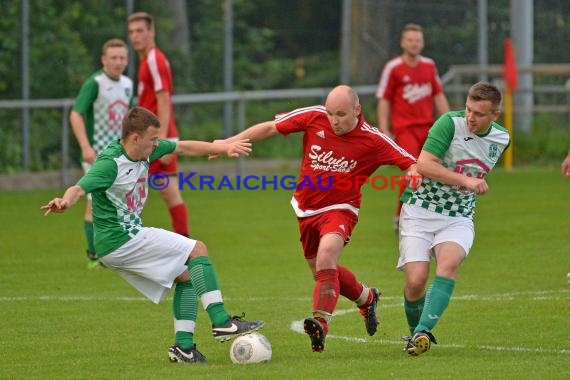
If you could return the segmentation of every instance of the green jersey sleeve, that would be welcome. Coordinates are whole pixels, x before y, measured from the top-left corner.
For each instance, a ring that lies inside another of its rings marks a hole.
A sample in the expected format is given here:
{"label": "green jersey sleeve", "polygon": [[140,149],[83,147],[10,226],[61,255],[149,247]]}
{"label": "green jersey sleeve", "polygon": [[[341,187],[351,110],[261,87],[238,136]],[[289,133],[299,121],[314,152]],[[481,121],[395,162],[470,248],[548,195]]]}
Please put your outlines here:
{"label": "green jersey sleeve", "polygon": [[175,141],[165,140],[160,140],[159,139],[158,144],[154,150],[152,152],[149,157],[149,161],[151,162],[167,154],[173,153],[175,151],[176,147],[176,143]]}
{"label": "green jersey sleeve", "polygon": [[74,103],[73,110],[74,110],[83,115],[87,114],[90,109],[97,98],[98,94],[98,84],[95,78],[95,74],[91,76],[84,82]]}
{"label": "green jersey sleeve", "polygon": [[104,191],[111,187],[115,180],[117,175],[117,164],[112,158],[104,157],[100,157],[95,161],[90,169],[77,183],[86,193],[92,193],[98,191]]}
{"label": "green jersey sleeve", "polygon": [[455,127],[451,117],[450,113],[447,113],[438,118],[438,119],[431,128],[426,141],[423,147],[424,150],[442,159],[445,153],[449,148],[455,132]]}

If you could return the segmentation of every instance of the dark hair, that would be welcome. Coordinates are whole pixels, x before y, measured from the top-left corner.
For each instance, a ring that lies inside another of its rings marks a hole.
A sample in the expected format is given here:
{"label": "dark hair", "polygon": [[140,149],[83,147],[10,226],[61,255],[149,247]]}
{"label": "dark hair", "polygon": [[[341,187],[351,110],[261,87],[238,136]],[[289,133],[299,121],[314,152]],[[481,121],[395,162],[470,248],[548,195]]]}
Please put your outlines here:
{"label": "dark hair", "polygon": [[110,48],[115,47],[123,47],[128,50],[127,44],[122,40],[117,38],[113,38],[109,40],[108,40],[103,44],[102,49],[102,55],[105,55],[106,51]]}
{"label": "dark hair", "polygon": [[129,24],[130,23],[134,21],[138,21],[140,20],[145,21],[148,27],[152,28],[154,23],[153,21],[153,17],[149,13],[143,12],[137,12],[130,15],[127,20]]}
{"label": "dark hair", "polygon": [[502,100],[502,95],[498,88],[494,85],[490,83],[486,82],[479,82],[470,87],[468,94],[468,98],[474,101],[490,101],[492,105],[492,110],[497,112],[500,108]]}
{"label": "dark hair", "polygon": [[122,124],[122,134],[121,138],[124,139],[128,138],[132,134],[136,133],[140,135],[144,135],[149,127],[160,128],[160,122],[158,118],[155,114],[148,110],[144,108],[140,107],[135,107],[128,112],[123,119]]}

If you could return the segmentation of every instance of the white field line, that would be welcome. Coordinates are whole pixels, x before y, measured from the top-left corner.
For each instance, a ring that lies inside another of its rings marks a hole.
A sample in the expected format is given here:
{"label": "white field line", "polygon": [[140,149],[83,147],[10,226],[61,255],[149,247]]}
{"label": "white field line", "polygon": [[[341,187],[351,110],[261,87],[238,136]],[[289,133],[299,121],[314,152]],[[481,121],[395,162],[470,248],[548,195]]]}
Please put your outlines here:
{"label": "white field line", "polygon": [[[453,300],[460,301],[502,301],[525,297],[531,300],[539,300],[566,299],[566,297],[560,297],[559,294],[569,294],[570,290],[555,290],[551,291],[526,292],[506,293],[486,296],[472,295],[453,297]],[[570,349],[556,349],[532,348],[513,346],[508,347],[504,346],[479,345],[473,346],[469,346],[458,344],[438,344],[437,347],[446,348],[475,348],[480,350],[518,352],[541,353],[564,354],[570,354]],[[403,340],[392,340],[345,336],[341,336],[328,334],[327,339],[333,338],[346,341],[373,344],[388,344],[404,346]],[[304,334],[303,324],[303,320],[296,320],[291,323],[290,329],[297,333]],[[350,309],[338,310],[333,313],[335,317],[359,311],[356,307]],[[402,307],[402,302],[388,304],[382,303],[381,308]],[[382,300],[401,300],[401,297],[382,297]]]}
{"label": "white field line", "polygon": [[[474,348],[481,350],[496,351],[521,352],[541,353],[564,354],[570,354],[570,349],[555,349],[533,348],[510,346],[512,347],[499,346],[481,345],[469,346],[458,344],[437,344],[437,348],[451,348],[455,349]],[[379,344],[383,345],[387,344],[405,346],[404,342],[401,340],[392,340],[357,337],[341,336],[331,334],[327,334],[327,339],[333,338],[345,341],[372,344]],[[290,329],[297,333],[304,334],[303,325],[303,321],[301,320],[291,322]],[[355,312],[357,309],[352,309],[348,310],[340,310],[334,313],[335,316],[345,314],[348,312]]]}
{"label": "white field line", "polygon": [[[559,290],[535,291],[503,293],[490,295],[467,295],[451,297],[455,301],[506,301],[518,298],[526,298],[532,300],[550,300],[567,299],[566,295],[570,294],[570,290],[564,289]],[[0,302],[20,302],[41,301],[70,302],[85,301],[90,302],[96,301],[141,302],[139,301],[149,302],[145,297],[108,297],[86,296],[20,296],[18,297],[0,297]],[[484,345],[468,346],[456,344],[438,344],[437,348],[475,348],[480,350],[518,352],[564,354],[570,354],[570,349],[553,349],[518,347],[514,346],[509,347]],[[346,341],[367,343],[368,344],[384,344],[403,345],[403,341],[332,335],[334,334],[328,334],[327,339],[337,339]],[[381,308],[402,307],[401,296],[393,296],[391,297],[382,297]],[[226,300],[239,300],[265,302],[265,301],[274,300],[274,297],[233,297]],[[290,328],[295,332],[303,334],[303,320],[298,320],[291,323]],[[293,301],[306,302],[312,299],[308,297],[280,297],[285,301]],[[335,311],[334,316],[340,316],[358,311],[356,307],[348,309],[340,310]],[[395,301],[397,302],[387,304],[386,301]]]}
{"label": "white field line", "polygon": [[[505,301],[512,300],[516,298],[527,298],[531,300],[548,300],[565,299],[565,295],[570,294],[570,289],[561,289],[557,290],[519,292],[503,293],[487,295],[465,295],[452,297],[452,301]],[[89,302],[94,301],[148,301],[143,297],[115,297],[93,296],[0,296],[0,302],[8,302],[49,301],[61,301],[65,302],[76,301],[85,301]],[[381,303],[382,307],[395,307],[401,304],[402,296],[389,296],[391,297],[381,296]],[[224,297],[226,300],[239,301],[264,302],[274,300],[276,297],[269,296],[267,297]],[[284,301],[297,301],[302,302],[311,301],[312,297],[279,297]],[[398,304],[385,304],[385,301],[398,301]]]}

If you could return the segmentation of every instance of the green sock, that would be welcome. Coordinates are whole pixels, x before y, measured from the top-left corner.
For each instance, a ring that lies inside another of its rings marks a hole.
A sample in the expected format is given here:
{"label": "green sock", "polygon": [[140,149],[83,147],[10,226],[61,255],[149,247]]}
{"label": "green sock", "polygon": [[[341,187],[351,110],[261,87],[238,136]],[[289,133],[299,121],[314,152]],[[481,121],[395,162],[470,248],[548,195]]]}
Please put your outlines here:
{"label": "green sock", "polygon": [[404,308],[406,316],[408,322],[408,326],[412,335],[416,326],[418,325],[424,306],[425,299],[425,295],[419,299],[415,301],[409,301],[404,295]]}
{"label": "green sock", "polygon": [[91,253],[95,254],[94,241],[93,222],[91,221],[84,220],[84,232],[86,237],[87,245],[87,250]]}
{"label": "green sock", "polygon": [[426,298],[424,308],[419,323],[413,332],[426,331],[431,332],[448,305],[455,285],[455,281],[456,280],[440,276],[436,276],[426,294]]}
{"label": "green sock", "polygon": [[182,349],[188,349],[193,347],[193,338],[195,326],[197,318],[197,309],[198,301],[196,293],[191,281],[187,281],[185,282],[177,283],[175,289],[173,300],[173,313],[175,321],[175,326],[176,342]]}
{"label": "green sock", "polygon": [[210,260],[207,256],[201,256],[191,260],[188,265],[191,279],[193,285],[196,290],[197,296],[200,297],[213,325],[218,326],[225,324],[229,320],[230,316],[224,306],[221,296],[220,288],[216,272],[214,267]]}

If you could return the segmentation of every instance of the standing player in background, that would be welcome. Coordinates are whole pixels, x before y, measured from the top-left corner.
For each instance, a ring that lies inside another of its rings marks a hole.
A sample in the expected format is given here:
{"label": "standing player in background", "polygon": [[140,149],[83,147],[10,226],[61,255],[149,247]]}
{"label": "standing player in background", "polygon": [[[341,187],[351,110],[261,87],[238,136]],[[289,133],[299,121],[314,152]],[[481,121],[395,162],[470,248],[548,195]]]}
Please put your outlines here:
{"label": "standing player in background", "polygon": [[[399,56],[391,60],[385,65],[381,75],[376,95],[378,99],[377,112],[380,130],[395,139],[396,143],[415,157],[419,156],[422,147],[427,137],[428,132],[434,121],[434,103],[438,116],[449,111],[449,105],[442,86],[434,61],[421,55],[424,45],[423,31],[420,25],[409,23],[403,29],[400,42],[403,53]],[[400,189],[398,197],[398,203],[394,219],[394,229],[397,234],[401,205],[400,198],[404,189]]]}
{"label": "standing player in background", "polygon": [[[304,257],[312,273],[315,283],[313,290],[313,315],[304,320],[304,328],[311,341],[312,351],[322,352],[332,316],[341,295],[355,303],[364,319],[367,333],[372,336],[376,333],[378,324],[377,305],[380,293],[377,288],[368,287],[361,283],[350,269],[339,264],[343,248],[350,240],[351,234],[357,223],[362,194],[363,177],[367,179],[380,165],[396,165],[411,176],[415,176],[415,159],[377,129],[366,122],[362,114],[358,96],[352,88],[343,85],[334,88],[327,97],[325,106],[307,107],[276,115],[275,120],[259,123],[226,140],[231,142],[241,139],[261,140],[277,134],[303,133],[303,156],[299,178],[291,203],[298,220]],[[333,184],[340,184],[341,180],[349,181],[350,188],[336,188]],[[325,189],[307,185],[306,180],[313,184],[329,184]]]}
{"label": "standing player in background", "polygon": [[[174,141],[178,140],[178,131],[176,127],[174,116],[174,110],[171,98],[173,91],[172,73],[169,62],[163,52],[155,44],[155,30],[152,16],[144,12],[132,13],[128,18],[128,31],[130,42],[140,58],[138,73],[138,106],[145,108],[156,114],[160,121],[159,138]],[[174,232],[185,236],[189,235],[188,213],[179,190],[177,172],[177,156],[171,154],[153,162],[149,170],[150,174],[160,172],[170,176],[169,186],[160,191],[161,196],[168,208]]]}
{"label": "standing player in background", "polygon": [[[70,115],[70,121],[73,132],[81,149],[83,170],[87,173],[99,153],[111,142],[119,139],[121,135],[121,122],[128,109],[132,107],[133,95],[133,83],[130,78],[122,75],[128,64],[128,49],[126,43],[119,39],[111,39],[103,43],[101,61],[103,67],[94,73],[84,82],[76,99]],[[91,197],[88,193],[84,219],[84,228],[87,244],[88,268],[92,269],[98,265],[98,261],[94,246],[92,206]]]}
{"label": "standing player in background", "polygon": [[[417,356],[427,351],[435,340],[432,331],[450,302],[460,265],[469,253],[475,235],[473,219],[477,195],[484,195],[489,189],[484,178],[492,169],[510,143],[510,137],[506,129],[496,123],[500,115],[501,94],[497,87],[489,83],[478,82],[469,89],[464,111],[449,112],[441,116],[432,127],[417,162],[417,169],[424,179],[416,190],[407,189],[402,198],[403,202],[400,224],[400,255],[397,268],[405,272],[404,308],[411,336],[403,338],[407,343],[404,350],[411,355]],[[436,261],[435,277],[426,292],[426,287],[430,271],[430,258]]]}

